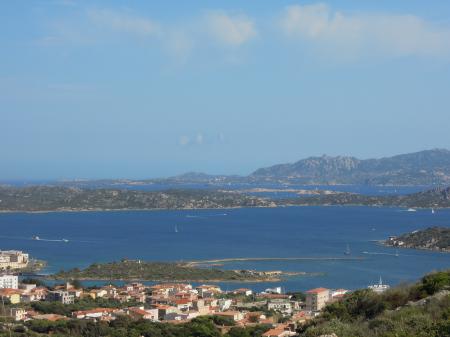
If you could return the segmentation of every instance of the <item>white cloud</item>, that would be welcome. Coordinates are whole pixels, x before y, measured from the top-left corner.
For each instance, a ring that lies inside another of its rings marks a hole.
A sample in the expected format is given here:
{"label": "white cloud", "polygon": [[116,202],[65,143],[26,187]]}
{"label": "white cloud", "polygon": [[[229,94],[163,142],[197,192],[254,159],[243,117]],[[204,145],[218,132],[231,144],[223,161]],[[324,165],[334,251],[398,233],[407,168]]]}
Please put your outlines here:
{"label": "white cloud", "polygon": [[188,136],[184,136],[184,135],[179,138],[179,145],[184,146],[186,146],[190,144],[190,138]]}
{"label": "white cloud", "polygon": [[209,12],[206,16],[206,27],[215,40],[228,46],[237,47],[247,42],[258,35],[256,29],[254,22],[251,19],[244,15],[236,15],[232,16],[227,14],[224,12]]}
{"label": "white cloud", "polygon": [[178,61],[182,63],[186,61],[190,55],[194,47],[194,40],[192,36],[186,31],[180,30],[182,29],[177,29],[165,34],[164,38],[165,42],[165,46],[169,53]]}
{"label": "white cloud", "polygon": [[204,137],[202,133],[198,133],[196,137],[196,142],[198,145],[202,145],[204,141]]}
{"label": "white cloud", "polygon": [[88,16],[91,21],[96,24],[115,31],[127,33],[135,35],[146,36],[158,36],[161,32],[160,25],[152,20],[134,15],[121,11],[115,11],[107,9],[92,9],[88,11]]}
{"label": "white cloud", "polygon": [[319,47],[330,48],[339,53],[351,53],[358,55],[365,53],[373,53],[394,56],[419,55],[446,55],[450,50],[450,29],[436,26],[414,15],[372,14],[357,13],[347,14],[338,11],[334,11],[328,6],[324,4],[303,5],[296,5],[290,6],[285,9],[280,21],[280,25],[286,36],[311,42]]}

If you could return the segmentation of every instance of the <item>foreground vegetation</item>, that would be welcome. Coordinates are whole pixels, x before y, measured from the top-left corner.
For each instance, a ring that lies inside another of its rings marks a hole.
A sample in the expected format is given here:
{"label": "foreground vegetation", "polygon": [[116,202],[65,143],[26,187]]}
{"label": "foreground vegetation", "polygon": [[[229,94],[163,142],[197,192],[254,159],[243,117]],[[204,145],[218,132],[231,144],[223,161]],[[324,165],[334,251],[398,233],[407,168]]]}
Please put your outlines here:
{"label": "foreground vegetation", "polygon": [[[11,333],[3,326],[3,331],[0,324],[0,336],[23,337],[40,337],[44,336],[63,337],[97,337],[101,336],[116,337],[161,337],[165,336],[169,337],[185,337],[189,336],[204,337],[217,337],[222,336],[221,332],[219,328],[224,323],[213,316],[198,317],[187,323],[181,324],[156,323],[143,320],[132,320],[125,316],[122,316],[110,323],[104,322],[99,322],[95,323],[91,321],[81,320],[61,320],[56,322],[52,322],[39,320],[34,320],[21,324],[17,324],[11,327]],[[258,337],[270,328],[265,325],[257,325],[257,326],[246,328],[232,327],[225,337]]]}
{"label": "foreground vegetation", "polygon": [[432,273],[424,277],[415,285],[405,285],[394,288],[382,294],[377,294],[370,290],[358,290],[346,296],[343,301],[328,305],[321,316],[299,330],[300,336],[311,337],[334,333],[340,337],[441,337],[450,336],[450,285],[450,271]]}
{"label": "foreground vegetation", "polygon": [[262,276],[245,270],[239,271],[216,269],[217,268],[202,268],[185,265],[187,264],[164,262],[152,262],[128,260],[124,260],[119,262],[115,262],[98,264],[93,264],[86,268],[81,270],[77,268],[67,271],[61,271],[51,277],[58,279],[62,279],[67,280],[72,279],[117,280],[136,280],[159,281],[265,281],[270,280],[268,277]]}

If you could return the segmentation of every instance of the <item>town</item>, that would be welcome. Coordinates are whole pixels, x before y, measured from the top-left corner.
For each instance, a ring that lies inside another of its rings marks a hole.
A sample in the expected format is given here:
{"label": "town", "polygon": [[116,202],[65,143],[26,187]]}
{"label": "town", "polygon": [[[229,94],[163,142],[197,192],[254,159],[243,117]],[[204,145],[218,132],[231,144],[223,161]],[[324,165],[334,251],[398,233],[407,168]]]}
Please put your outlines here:
{"label": "town", "polygon": [[[233,322],[233,326],[249,326],[257,324],[267,324],[273,327],[262,336],[294,336],[297,326],[316,316],[326,304],[340,299],[348,291],[343,289],[333,290],[322,288],[312,289],[306,292],[304,299],[296,294],[283,294],[280,286],[256,294],[250,289],[242,288],[224,292],[218,285],[202,285],[194,287],[184,283],[167,283],[148,286],[135,282],[120,286],[108,285],[92,288],[83,288],[75,284],[68,283],[51,287],[20,281],[17,275],[5,274],[0,277],[0,295],[4,304],[3,315],[9,317],[15,321],[40,320],[52,321],[74,319],[101,321],[110,321],[124,315],[134,319],[140,319],[177,324],[185,322],[200,316],[215,316],[222,325],[224,332],[231,327],[226,322]],[[45,312],[39,312],[39,305],[32,305],[38,302],[57,303],[68,306],[82,300],[91,304],[89,309],[74,311],[67,315],[49,311],[47,305]],[[97,302],[103,306],[91,307]]]}
{"label": "town", "polygon": [[132,282],[119,286],[112,283],[99,287],[83,287],[80,281],[76,280],[62,284],[48,285],[39,279],[28,279],[12,273],[26,267],[28,262],[28,255],[20,251],[0,251],[0,271],[0,290],[2,316],[16,322],[35,320],[59,321],[72,319],[110,322],[122,316],[137,320],[141,319],[172,324],[184,323],[200,316],[212,316],[224,334],[233,326],[244,327],[265,324],[271,328],[262,335],[267,337],[278,336],[293,336],[298,326],[319,315],[321,310],[328,304],[342,299],[349,290],[318,288],[309,290],[304,293],[283,293],[282,287],[273,287],[257,294],[247,287],[224,292],[218,285],[209,285],[205,284],[196,286],[186,283],[165,283],[150,285],[145,285],[139,282]]}

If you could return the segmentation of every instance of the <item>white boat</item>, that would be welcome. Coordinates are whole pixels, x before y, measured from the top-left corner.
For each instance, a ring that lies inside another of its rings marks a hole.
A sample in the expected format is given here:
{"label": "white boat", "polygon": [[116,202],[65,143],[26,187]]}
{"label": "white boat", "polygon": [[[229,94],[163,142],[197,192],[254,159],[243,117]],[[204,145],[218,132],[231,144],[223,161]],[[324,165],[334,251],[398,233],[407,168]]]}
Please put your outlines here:
{"label": "white boat", "polygon": [[346,250],[344,252],[345,255],[351,255],[351,252],[350,247],[347,243]]}
{"label": "white boat", "polygon": [[176,224],[175,226],[174,231],[176,233],[178,233],[178,229]]}
{"label": "white boat", "polygon": [[432,215],[433,214],[435,214],[435,211],[433,207],[431,210]]}
{"label": "white boat", "polygon": [[63,237],[62,241],[66,243],[70,241],[68,239],[64,239]]}
{"label": "white boat", "polygon": [[407,211],[410,212],[416,212],[416,209],[412,208],[408,208]]}
{"label": "white boat", "polygon": [[377,293],[381,293],[389,289],[390,287],[389,285],[385,284],[383,284],[381,276],[380,275],[379,283],[377,284],[372,285],[368,286],[368,289],[370,289]]}
{"label": "white boat", "polygon": [[40,240],[40,237],[35,235],[35,236],[32,237],[33,240]]}

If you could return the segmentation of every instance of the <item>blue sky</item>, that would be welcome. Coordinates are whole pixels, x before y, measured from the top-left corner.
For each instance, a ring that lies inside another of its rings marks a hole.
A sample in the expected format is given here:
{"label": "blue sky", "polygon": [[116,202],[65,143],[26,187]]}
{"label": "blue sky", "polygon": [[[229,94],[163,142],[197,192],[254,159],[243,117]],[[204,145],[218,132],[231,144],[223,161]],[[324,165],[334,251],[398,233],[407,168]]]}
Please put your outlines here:
{"label": "blue sky", "polygon": [[0,179],[143,178],[166,176],[192,171],[226,174],[247,174],[259,167],[282,162],[290,162],[312,155],[352,155],[362,158],[385,156],[431,148],[450,148],[450,1],[444,1],[255,1],[99,1],[44,0],[2,2],[0,6],[0,138]]}

